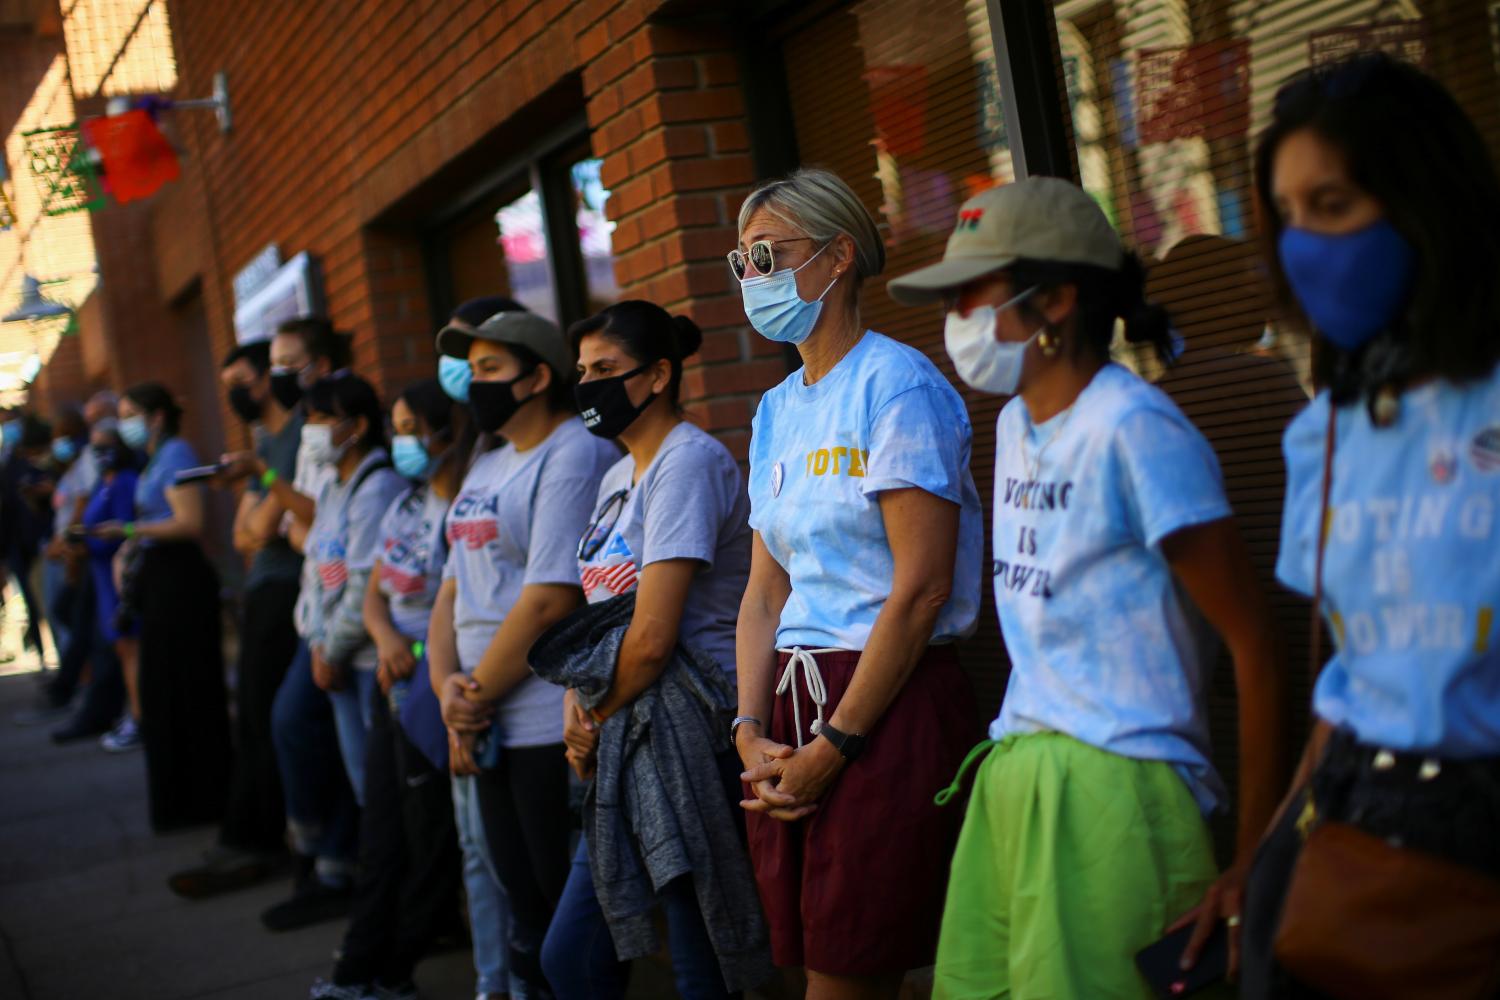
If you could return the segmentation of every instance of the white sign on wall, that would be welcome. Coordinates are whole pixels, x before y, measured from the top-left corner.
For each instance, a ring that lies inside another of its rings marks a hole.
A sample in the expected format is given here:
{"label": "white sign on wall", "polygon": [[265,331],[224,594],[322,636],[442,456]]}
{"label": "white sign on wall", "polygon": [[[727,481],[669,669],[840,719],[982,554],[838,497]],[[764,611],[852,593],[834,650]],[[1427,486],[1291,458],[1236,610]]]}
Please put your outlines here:
{"label": "white sign on wall", "polygon": [[235,311],[234,322],[237,342],[243,344],[268,339],[274,334],[277,325],[286,320],[323,312],[323,301],[320,270],[315,259],[307,252],[301,252],[285,263],[276,263],[280,255],[272,244],[235,277]]}

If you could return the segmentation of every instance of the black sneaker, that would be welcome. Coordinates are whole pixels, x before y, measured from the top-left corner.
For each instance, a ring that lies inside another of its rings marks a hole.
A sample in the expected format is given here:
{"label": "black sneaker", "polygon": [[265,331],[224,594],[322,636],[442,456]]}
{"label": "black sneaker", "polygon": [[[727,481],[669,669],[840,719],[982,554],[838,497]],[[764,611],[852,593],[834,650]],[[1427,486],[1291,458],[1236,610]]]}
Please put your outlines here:
{"label": "black sneaker", "polygon": [[354,892],[351,886],[332,887],[313,877],[299,885],[291,899],[271,907],[260,916],[266,929],[275,932],[289,931],[348,916]]}
{"label": "black sneaker", "polygon": [[188,899],[204,899],[254,886],[275,874],[275,859],[261,855],[235,852],[215,859],[204,865],[178,872],[168,877],[168,887],[178,896]]}

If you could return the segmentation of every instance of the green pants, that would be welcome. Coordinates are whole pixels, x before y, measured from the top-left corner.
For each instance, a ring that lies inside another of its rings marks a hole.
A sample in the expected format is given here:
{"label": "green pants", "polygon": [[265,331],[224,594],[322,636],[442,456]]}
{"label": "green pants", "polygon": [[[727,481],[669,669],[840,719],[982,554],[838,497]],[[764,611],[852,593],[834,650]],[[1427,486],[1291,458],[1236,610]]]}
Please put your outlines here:
{"label": "green pants", "polygon": [[1134,953],[1160,937],[1170,923],[1197,904],[1217,874],[1207,829],[1187,785],[1167,763],[1131,759],[1102,751],[1055,732],[1009,737],[996,746],[978,772],[952,866],[936,962],[935,1000],[977,1000],[981,998],[1145,998],[1153,995],[1135,969]]}

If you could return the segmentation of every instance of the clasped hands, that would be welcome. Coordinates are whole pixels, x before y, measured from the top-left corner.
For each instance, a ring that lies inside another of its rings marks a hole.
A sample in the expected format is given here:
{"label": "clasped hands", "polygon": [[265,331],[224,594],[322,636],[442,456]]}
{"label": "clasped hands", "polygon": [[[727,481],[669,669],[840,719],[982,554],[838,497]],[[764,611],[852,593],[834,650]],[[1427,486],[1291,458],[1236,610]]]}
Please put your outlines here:
{"label": "clasped hands", "polygon": [[784,745],[749,730],[749,724],[744,724],[737,735],[737,748],[745,768],[740,779],[749,786],[753,797],[741,801],[741,808],[787,822],[795,822],[814,812],[818,803],[846,764],[844,757],[827,739],[815,738],[800,748]]}
{"label": "clasped hands", "polygon": [[444,679],[440,692],[441,713],[448,732],[450,756],[450,771],[455,775],[476,775],[480,772],[474,756],[478,736],[491,726],[495,709],[494,702],[481,700],[480,685],[470,676],[456,670]]}

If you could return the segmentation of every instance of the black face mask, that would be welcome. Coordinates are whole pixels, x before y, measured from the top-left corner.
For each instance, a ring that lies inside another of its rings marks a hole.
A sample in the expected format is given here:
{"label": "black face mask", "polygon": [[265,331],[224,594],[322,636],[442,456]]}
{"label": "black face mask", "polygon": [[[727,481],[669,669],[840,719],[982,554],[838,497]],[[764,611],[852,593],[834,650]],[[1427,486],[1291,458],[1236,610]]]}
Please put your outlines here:
{"label": "black face mask", "polygon": [[92,453],[99,468],[106,471],[117,471],[128,466],[128,462],[120,449],[110,446],[91,446]]}
{"label": "black face mask", "polygon": [[533,372],[526,372],[513,379],[506,381],[473,381],[469,388],[469,405],[477,426],[481,431],[492,434],[497,432],[517,411],[523,404],[533,398],[535,393],[519,400],[515,398],[513,387],[521,380],[528,377]]}
{"label": "black face mask", "polygon": [[270,380],[270,390],[273,397],[284,410],[291,410],[297,406],[303,395],[299,372],[273,373]]}
{"label": "black face mask", "polygon": [[250,387],[243,385],[235,385],[228,391],[228,400],[230,407],[241,420],[246,423],[254,423],[263,417],[264,403],[253,398]]}
{"label": "black face mask", "polygon": [[632,403],[625,387],[625,381],[644,372],[650,367],[649,363],[624,374],[577,383],[573,390],[586,429],[603,438],[616,438],[630,426],[635,420],[655,399],[657,394],[653,393],[639,406]]}

